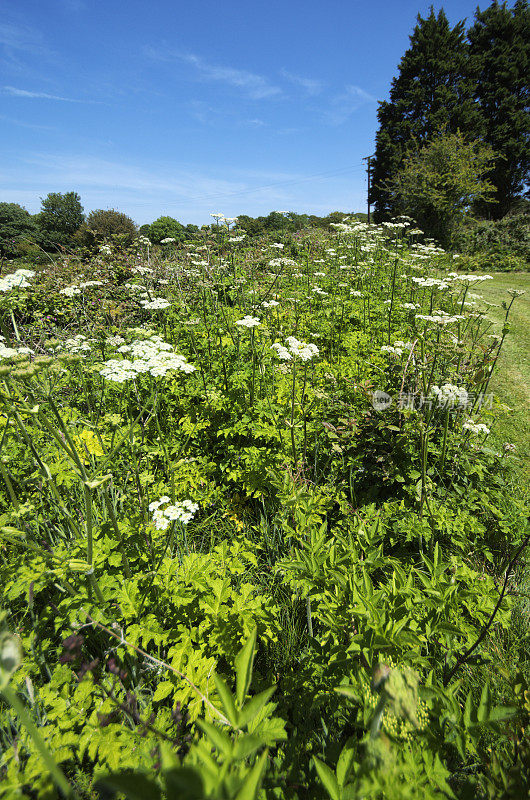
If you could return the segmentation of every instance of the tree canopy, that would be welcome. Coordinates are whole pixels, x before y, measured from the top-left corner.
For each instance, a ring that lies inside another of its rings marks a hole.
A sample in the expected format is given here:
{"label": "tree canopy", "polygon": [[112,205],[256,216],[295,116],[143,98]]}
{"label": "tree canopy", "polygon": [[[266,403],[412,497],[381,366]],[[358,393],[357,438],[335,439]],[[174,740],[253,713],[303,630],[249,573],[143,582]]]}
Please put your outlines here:
{"label": "tree canopy", "polygon": [[15,203],[8,203],[2,202],[0,205],[0,254],[5,257],[10,257],[17,254],[17,244],[32,235],[35,231],[35,224],[29,212],[23,207]]}
{"label": "tree canopy", "polygon": [[474,97],[487,123],[484,132],[484,138],[499,156],[488,176],[495,187],[494,203],[481,202],[477,207],[485,214],[497,219],[505,215],[516,203],[517,199],[525,189],[528,196],[530,161],[530,117],[528,110],[530,103],[529,73],[530,65],[530,10],[527,0],[517,0],[512,9],[508,9],[505,3],[494,2],[484,11],[477,10],[474,24],[468,32],[471,62],[476,82]]}

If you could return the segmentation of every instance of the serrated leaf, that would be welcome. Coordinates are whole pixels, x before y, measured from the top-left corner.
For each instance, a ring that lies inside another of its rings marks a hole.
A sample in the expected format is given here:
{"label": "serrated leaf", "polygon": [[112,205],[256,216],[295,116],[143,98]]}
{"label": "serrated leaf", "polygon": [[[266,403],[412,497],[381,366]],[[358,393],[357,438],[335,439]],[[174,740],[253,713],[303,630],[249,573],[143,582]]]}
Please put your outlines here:
{"label": "serrated leaf", "polygon": [[214,672],[214,682],[223,707],[224,712],[230,723],[234,727],[238,727],[238,715],[233,696],[223,679]]}
{"label": "serrated leaf", "polygon": [[317,772],[321,782],[331,798],[331,800],[340,800],[340,791],[336,776],[328,766],[315,757],[313,758]]}
{"label": "serrated leaf", "polygon": [[235,760],[239,760],[245,758],[255,752],[266,743],[266,739],[258,734],[247,734],[240,736],[234,744],[232,756]]}
{"label": "serrated leaf", "polygon": [[175,688],[171,681],[166,680],[159,683],[153,695],[153,701],[156,702],[160,701],[166,698]]}
{"label": "serrated leaf", "polygon": [[254,629],[241,649],[235,659],[236,679],[236,698],[240,709],[242,707],[251,682],[257,632],[256,627]]}
{"label": "serrated leaf", "polygon": [[235,800],[254,800],[257,796],[262,778],[267,764],[268,750],[265,750],[261,757],[258,760],[247,777],[243,785],[236,796]]}
{"label": "serrated leaf", "polygon": [[232,742],[230,737],[213,724],[199,719],[195,722],[206,735],[215,748],[224,755],[228,757],[232,755]]}
{"label": "serrated leaf", "polygon": [[243,727],[251,723],[270,699],[275,691],[277,686],[273,686],[254,696],[245,704],[239,714],[239,726]]}

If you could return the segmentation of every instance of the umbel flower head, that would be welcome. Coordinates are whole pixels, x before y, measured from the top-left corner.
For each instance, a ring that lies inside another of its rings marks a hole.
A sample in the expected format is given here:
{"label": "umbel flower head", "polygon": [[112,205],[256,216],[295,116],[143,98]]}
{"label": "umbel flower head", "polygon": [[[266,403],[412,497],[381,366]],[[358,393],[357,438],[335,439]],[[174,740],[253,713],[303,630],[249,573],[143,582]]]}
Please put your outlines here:
{"label": "umbel flower head", "polygon": [[435,385],[431,389],[430,396],[437,400],[438,405],[447,408],[458,406],[462,408],[466,406],[468,402],[468,394],[465,388],[447,383],[440,387]]}
{"label": "umbel flower head", "polygon": [[247,315],[240,320],[236,321],[236,325],[250,329],[258,326],[261,324],[259,318],[254,317]]}
{"label": "umbel flower head", "polygon": [[154,335],[144,340],[138,340],[129,345],[122,345],[118,348],[118,352],[130,355],[133,359],[110,359],[100,367],[99,372],[105,379],[120,383],[137,378],[139,374],[148,372],[154,377],[163,377],[170,371],[178,371],[189,373],[195,371],[195,367],[185,361],[184,357],[173,352],[170,344],[162,340],[160,336]]}
{"label": "umbel flower head", "polygon": [[31,285],[27,279],[32,277],[36,274],[33,270],[19,269],[12,273],[8,274],[0,279],[0,292],[6,292],[11,290],[14,288],[26,288]]}
{"label": "umbel flower head", "polygon": [[198,509],[198,504],[186,499],[174,505],[168,505],[170,501],[170,497],[164,496],[158,500],[153,502],[149,506],[149,510],[153,512],[153,523],[158,530],[166,530],[173,521],[179,521],[183,524],[187,524],[192,520],[195,513]]}
{"label": "umbel flower head", "polygon": [[288,337],[286,340],[288,346],[286,347],[278,343],[273,344],[270,348],[276,350],[278,357],[284,361],[288,361],[294,358],[299,358],[304,361],[308,361],[319,354],[319,351],[316,345],[312,343],[301,342],[294,337]]}

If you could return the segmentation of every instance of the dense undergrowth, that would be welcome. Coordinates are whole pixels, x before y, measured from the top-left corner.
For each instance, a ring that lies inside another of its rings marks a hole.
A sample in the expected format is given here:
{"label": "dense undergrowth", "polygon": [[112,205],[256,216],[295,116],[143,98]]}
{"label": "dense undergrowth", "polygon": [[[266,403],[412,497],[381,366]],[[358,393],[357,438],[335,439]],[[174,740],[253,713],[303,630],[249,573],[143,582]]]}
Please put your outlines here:
{"label": "dense undergrowth", "polygon": [[0,342],[1,599],[0,670],[0,797],[159,798],[337,798],[523,797],[528,790],[530,679],[525,639],[528,618],[524,598],[528,508],[512,474],[512,442],[497,451],[487,445],[496,410],[488,385],[509,327],[509,311],[518,293],[507,294],[503,327],[493,327],[477,288],[487,276],[456,273],[458,261],[431,245],[416,244],[418,234],[404,220],[379,227],[345,221],[331,236],[317,231],[249,242],[227,223],[199,243],[153,249],[144,238],[127,250],[105,245],[92,261],[67,256],[34,273],[17,263],[0,278],[3,338]]}

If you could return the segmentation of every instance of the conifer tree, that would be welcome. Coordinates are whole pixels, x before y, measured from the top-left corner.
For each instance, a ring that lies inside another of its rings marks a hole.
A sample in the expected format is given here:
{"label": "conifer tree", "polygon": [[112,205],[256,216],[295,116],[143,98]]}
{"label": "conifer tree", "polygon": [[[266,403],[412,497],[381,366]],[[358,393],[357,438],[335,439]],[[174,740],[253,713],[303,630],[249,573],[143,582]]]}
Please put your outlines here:
{"label": "conifer tree", "polygon": [[487,178],[495,186],[494,203],[481,203],[477,209],[488,217],[500,218],[507,213],[526,186],[528,191],[530,163],[530,117],[529,113],[530,97],[529,79],[530,69],[530,9],[527,0],[516,0],[513,8],[508,9],[504,1],[501,5],[496,0],[484,11],[476,10],[475,23],[468,32],[471,60],[476,80],[475,98],[486,121],[484,139],[499,156]]}
{"label": "conifer tree", "polygon": [[474,83],[472,79],[464,21],[460,21],[452,29],[443,10],[436,15],[432,6],[429,14],[425,19],[418,15],[416,25],[410,39],[410,46],[401,59],[398,76],[393,79],[389,99],[381,103],[378,111],[379,129],[376,136],[376,149],[374,163],[371,202],[375,204],[375,217],[380,220],[393,211],[392,194],[387,184],[398,171],[410,148],[418,149],[443,129],[450,133],[459,130],[469,139],[476,139],[482,133],[482,120],[479,107],[473,100]]}

